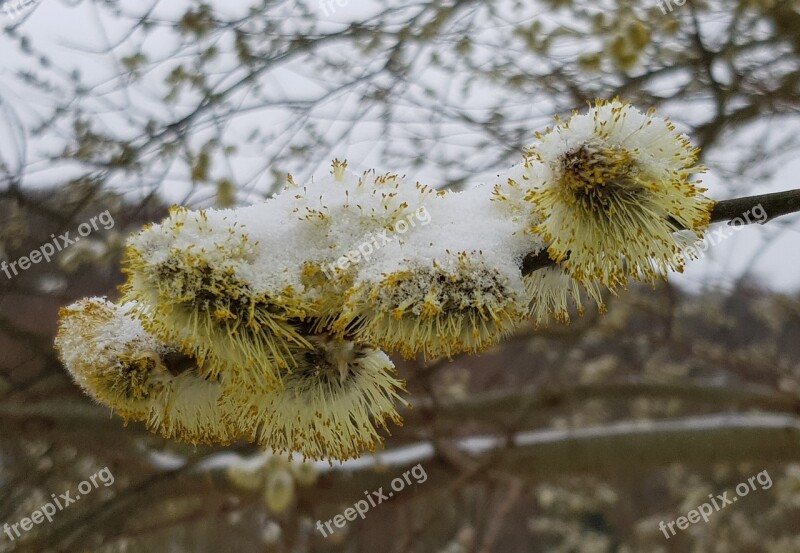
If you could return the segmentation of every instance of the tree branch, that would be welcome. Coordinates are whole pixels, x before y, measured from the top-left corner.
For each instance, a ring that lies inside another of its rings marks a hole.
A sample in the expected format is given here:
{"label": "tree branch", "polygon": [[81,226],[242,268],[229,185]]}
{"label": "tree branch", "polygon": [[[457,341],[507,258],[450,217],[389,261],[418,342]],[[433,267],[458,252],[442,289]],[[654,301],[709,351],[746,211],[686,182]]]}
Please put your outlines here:
{"label": "tree branch", "polygon": [[[719,201],[712,210],[711,223],[729,221],[738,217],[749,211],[753,208],[760,205],[766,213],[767,221],[774,219],[778,217],[800,211],[800,189],[778,192]],[[745,221],[746,225],[755,221]]]}
{"label": "tree branch", "polygon": [[[640,398],[652,400],[678,400],[687,405],[712,406],[717,410],[755,410],[786,414],[800,414],[800,397],[759,385],[725,386],[689,383],[631,382],[593,384],[579,384],[574,386],[549,388],[533,387],[510,391],[506,390],[477,394],[464,401],[440,402],[436,407],[436,421],[440,424],[462,427],[468,422],[507,427],[512,419],[519,425],[528,424],[530,419],[549,409],[569,408],[579,403],[589,401],[608,401],[618,405]],[[403,413],[405,421],[403,427],[392,432],[393,438],[392,443],[397,443],[397,436],[402,436],[406,428],[413,430],[428,419],[428,411],[432,406],[429,401],[419,400],[411,401],[415,408]]]}

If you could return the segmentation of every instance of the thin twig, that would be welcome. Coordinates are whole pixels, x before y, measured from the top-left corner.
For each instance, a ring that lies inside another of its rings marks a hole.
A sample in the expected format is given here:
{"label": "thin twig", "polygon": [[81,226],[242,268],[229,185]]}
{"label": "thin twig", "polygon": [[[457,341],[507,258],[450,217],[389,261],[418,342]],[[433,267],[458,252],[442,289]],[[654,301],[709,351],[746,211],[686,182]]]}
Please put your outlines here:
{"label": "thin twig", "polygon": [[495,549],[495,545],[502,532],[503,525],[512,508],[519,500],[525,487],[523,479],[514,478],[510,481],[508,489],[503,500],[498,507],[488,527],[484,541],[479,553],[492,553]]}

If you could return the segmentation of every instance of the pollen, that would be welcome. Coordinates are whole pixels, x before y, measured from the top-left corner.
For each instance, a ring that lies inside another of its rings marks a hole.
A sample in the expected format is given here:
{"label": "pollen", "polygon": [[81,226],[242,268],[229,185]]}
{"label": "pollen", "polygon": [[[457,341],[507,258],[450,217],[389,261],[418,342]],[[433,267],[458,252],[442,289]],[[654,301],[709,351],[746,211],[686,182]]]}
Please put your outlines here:
{"label": "pollen", "polygon": [[[586,114],[577,114],[537,137],[540,141],[529,149],[531,162],[526,171],[527,200],[537,218],[530,229],[547,241],[549,257],[559,262],[570,277],[590,289],[598,283],[613,290],[627,285],[630,279],[652,283],[672,270],[683,271],[685,245],[699,241],[709,223],[713,201],[702,193],[706,191],[692,176],[705,170],[696,163],[698,151],[667,120],[656,117],[652,110],[644,114],[627,104],[614,100],[609,102],[600,101]],[[681,229],[689,233],[676,234]]]}
{"label": "pollen", "polygon": [[189,358],[178,368],[172,361],[179,352],[148,333],[135,315],[135,306],[129,303],[118,305],[101,298],[88,298],[61,309],[56,345],[60,358],[75,381],[88,395],[119,413],[125,420],[144,421],[150,430],[165,437],[193,443],[229,443],[240,436],[223,399],[223,384],[202,377],[197,360]]}
{"label": "pollen", "polygon": [[394,376],[394,366],[386,354],[372,347],[328,336],[310,337],[315,347],[304,352],[300,366],[284,379],[284,389],[255,395],[233,392],[229,399],[238,406],[240,428],[252,440],[277,452],[300,453],[309,459],[345,460],[359,456],[366,451],[373,451],[383,442],[382,431],[388,430],[388,423],[401,424],[402,420],[396,409],[397,402],[405,403],[400,395],[405,385]]}

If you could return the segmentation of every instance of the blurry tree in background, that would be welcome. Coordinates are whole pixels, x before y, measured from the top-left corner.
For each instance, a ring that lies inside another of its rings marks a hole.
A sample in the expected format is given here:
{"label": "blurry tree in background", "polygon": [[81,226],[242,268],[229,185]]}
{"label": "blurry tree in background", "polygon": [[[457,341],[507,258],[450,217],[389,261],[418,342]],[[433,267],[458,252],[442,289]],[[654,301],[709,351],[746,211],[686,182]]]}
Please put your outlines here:
{"label": "blurry tree in background", "polygon": [[[608,314],[588,313],[568,327],[523,328],[506,343],[482,356],[400,364],[414,408],[374,463],[310,468],[241,444],[222,449],[168,443],[94,405],[72,384],[51,349],[57,309],[80,296],[114,294],[126,233],[163,216],[169,204],[233,207],[270,195],[289,171],[299,183],[326,169],[331,157],[347,158],[353,167],[402,171],[438,188],[472,185],[517,162],[534,131],[592,99],[617,96],[669,116],[703,148],[704,161],[724,186],[711,191],[718,198],[756,192],[800,152],[800,3],[794,0],[689,1],[681,5],[647,1],[387,1],[143,2],[46,0],[32,12],[9,21],[0,42],[0,259],[11,262],[108,209],[117,224],[12,278],[0,274],[0,520],[12,524],[107,465],[116,481],[14,541],[0,534],[0,551],[372,551],[649,553],[722,552],[794,553],[800,549],[800,297],[772,293],[746,275],[695,297],[668,284],[608,298]],[[420,461],[429,477],[325,539],[313,526],[335,515]],[[666,540],[657,523],[671,521],[765,469],[775,484]],[[774,232],[798,232],[797,215],[769,223]],[[458,438],[496,436],[496,443],[467,450]],[[396,457],[391,450],[424,442],[429,445]],[[50,20],[59,37],[36,31]],[[528,432],[516,446],[510,440],[517,432]]]}

